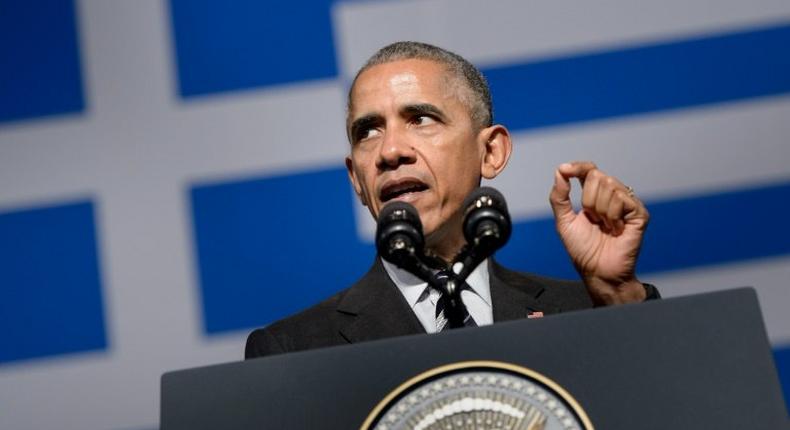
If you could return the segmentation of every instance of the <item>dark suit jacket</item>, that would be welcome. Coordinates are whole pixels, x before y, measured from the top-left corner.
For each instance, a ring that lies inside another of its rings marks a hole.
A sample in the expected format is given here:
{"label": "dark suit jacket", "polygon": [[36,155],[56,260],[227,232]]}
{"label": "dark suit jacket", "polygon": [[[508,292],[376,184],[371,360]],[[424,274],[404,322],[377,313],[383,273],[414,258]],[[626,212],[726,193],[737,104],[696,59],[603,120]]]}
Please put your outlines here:
{"label": "dark suit jacket", "polygon": [[[426,332],[412,310],[377,258],[372,268],[355,284],[306,310],[251,333],[246,344],[245,357],[250,358],[302,350],[361,342]],[[571,310],[589,308],[594,306],[582,282],[555,279],[511,271],[489,259],[489,274],[494,323],[525,318],[530,312],[539,311],[548,314]]]}

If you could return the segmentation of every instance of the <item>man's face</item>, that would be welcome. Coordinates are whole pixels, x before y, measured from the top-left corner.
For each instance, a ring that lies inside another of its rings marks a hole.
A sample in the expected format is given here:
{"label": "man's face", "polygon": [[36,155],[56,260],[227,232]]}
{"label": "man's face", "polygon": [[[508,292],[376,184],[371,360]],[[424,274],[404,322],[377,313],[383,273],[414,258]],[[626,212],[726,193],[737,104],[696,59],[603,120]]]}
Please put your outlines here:
{"label": "man's face", "polygon": [[349,115],[349,132],[352,148],[346,164],[356,192],[376,219],[384,205],[392,201],[401,200],[412,204],[419,211],[428,245],[460,236],[460,208],[465,197],[479,184],[486,143],[472,122],[469,109],[461,100],[465,88],[438,62],[412,59],[391,62],[371,67],[359,76],[351,94],[351,111]]}

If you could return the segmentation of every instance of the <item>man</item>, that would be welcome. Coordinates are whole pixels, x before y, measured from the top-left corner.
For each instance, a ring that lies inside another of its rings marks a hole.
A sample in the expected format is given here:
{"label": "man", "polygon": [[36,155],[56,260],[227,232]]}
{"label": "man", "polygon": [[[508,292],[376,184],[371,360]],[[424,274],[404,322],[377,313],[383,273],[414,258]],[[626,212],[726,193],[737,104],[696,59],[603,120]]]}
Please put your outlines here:
{"label": "man", "polygon": [[[411,203],[418,210],[424,229],[427,252],[448,264],[466,243],[462,233],[463,199],[485,179],[492,179],[504,170],[513,148],[507,128],[492,121],[491,99],[486,81],[476,68],[460,56],[430,45],[412,42],[399,42],[380,49],[358,73],[349,92],[347,131],[352,150],[345,161],[355,192],[375,219],[385,204],[398,200]],[[595,306],[638,302],[658,295],[654,288],[639,283],[634,270],[649,216],[644,206],[622,182],[598,170],[592,162],[571,162],[556,167],[550,200],[559,234],[583,282],[564,281],[513,272],[492,261],[483,262],[470,275],[462,295],[474,325]],[[247,340],[246,358],[279,353],[379,339],[392,336],[441,331],[437,308],[441,295],[410,274],[377,258],[372,268],[360,281],[308,310],[253,332]],[[575,213],[570,202],[570,178],[578,178],[582,185],[582,211]]]}

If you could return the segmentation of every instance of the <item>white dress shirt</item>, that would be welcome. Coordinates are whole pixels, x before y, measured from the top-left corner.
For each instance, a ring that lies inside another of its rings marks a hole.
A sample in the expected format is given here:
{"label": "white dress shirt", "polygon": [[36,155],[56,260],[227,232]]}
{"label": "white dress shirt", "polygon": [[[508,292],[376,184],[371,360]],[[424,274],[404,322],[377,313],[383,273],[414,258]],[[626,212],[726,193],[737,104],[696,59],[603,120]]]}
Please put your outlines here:
{"label": "white dress shirt", "polygon": [[[436,333],[436,320],[435,316],[436,304],[440,296],[439,292],[429,287],[427,283],[408,272],[386,261],[381,260],[386,272],[405,298],[408,304],[428,333]],[[471,289],[462,289],[461,298],[471,316],[479,327],[480,326],[492,324],[493,320],[489,281],[488,262],[486,259],[474,269],[466,280]],[[419,300],[427,288],[430,294],[424,300]]]}

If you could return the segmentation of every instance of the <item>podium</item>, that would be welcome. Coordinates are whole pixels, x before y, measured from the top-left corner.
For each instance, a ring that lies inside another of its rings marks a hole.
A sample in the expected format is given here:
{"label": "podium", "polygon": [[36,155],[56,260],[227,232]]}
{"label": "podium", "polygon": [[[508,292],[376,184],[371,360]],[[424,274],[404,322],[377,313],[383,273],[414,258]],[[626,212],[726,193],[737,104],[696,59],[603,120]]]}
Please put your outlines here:
{"label": "podium", "polygon": [[741,289],[576,312],[427,335],[417,335],[165,373],[162,378],[161,430],[202,429],[359,429],[375,407],[405,381],[437,367],[469,360],[502,362],[522,366],[550,379],[572,396],[596,429],[771,429],[790,428],[779,382],[754,289]]}

